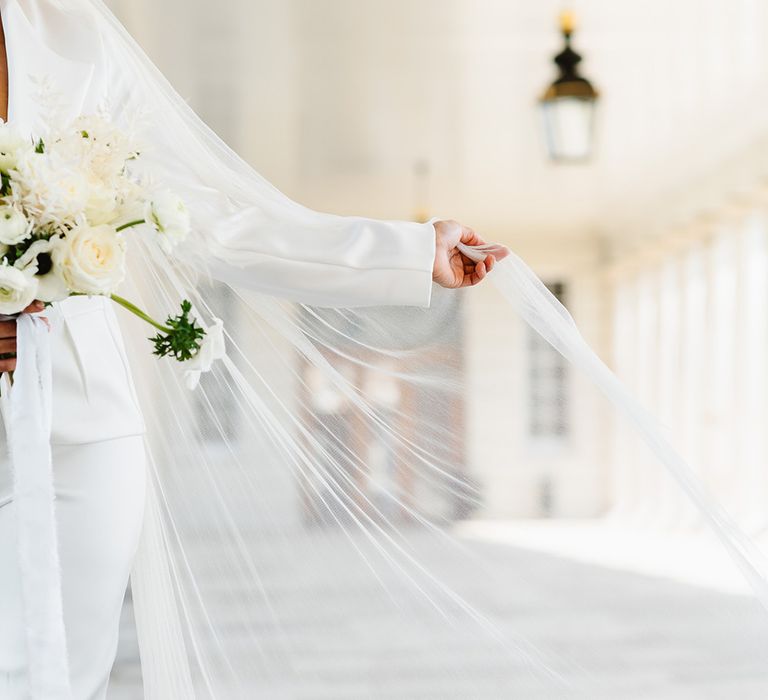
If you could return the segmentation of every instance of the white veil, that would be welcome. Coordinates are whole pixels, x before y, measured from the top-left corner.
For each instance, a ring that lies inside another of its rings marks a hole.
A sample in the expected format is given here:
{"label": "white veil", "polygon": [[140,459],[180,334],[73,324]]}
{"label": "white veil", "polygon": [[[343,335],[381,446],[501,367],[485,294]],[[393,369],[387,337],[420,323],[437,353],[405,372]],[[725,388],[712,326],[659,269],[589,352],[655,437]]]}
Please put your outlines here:
{"label": "white veil", "polygon": [[[356,309],[309,306],[313,290],[282,290],[279,276],[257,275],[259,256],[247,247],[251,235],[291,236],[340,222],[341,218],[308,210],[280,193],[224,144],[188,107],[99,0],[67,0],[60,11],[82,13],[93,24],[94,52],[112,64],[115,81],[107,92],[116,122],[139,109],[144,112],[147,161],[153,173],[188,202],[193,216],[193,249],[179,262],[144,243],[132,250],[130,281],[121,293],[159,318],[188,297],[206,322],[215,317],[225,320],[228,357],[204,377],[197,392],[187,390],[180,368],[151,356],[145,327],[133,318],[124,318],[125,335],[147,424],[152,477],[144,533],[132,578],[145,696],[153,700],[176,698],[350,698],[631,697],[600,687],[600,664],[584,669],[579,658],[526,618],[526,600],[506,601],[502,584],[492,586],[494,553],[474,550],[452,535],[452,525],[472,515],[485,495],[465,469],[462,434],[465,359],[461,348],[465,293],[433,288],[430,309],[397,306]],[[720,538],[764,605],[768,606],[767,569],[759,551],[706,492],[695,474],[668,444],[658,423],[637,405],[583,341],[567,312],[521,260],[510,254],[490,277],[524,320],[597,385],[638,430]],[[499,624],[494,613],[513,604],[513,624]],[[524,581],[528,571],[505,572]]]}

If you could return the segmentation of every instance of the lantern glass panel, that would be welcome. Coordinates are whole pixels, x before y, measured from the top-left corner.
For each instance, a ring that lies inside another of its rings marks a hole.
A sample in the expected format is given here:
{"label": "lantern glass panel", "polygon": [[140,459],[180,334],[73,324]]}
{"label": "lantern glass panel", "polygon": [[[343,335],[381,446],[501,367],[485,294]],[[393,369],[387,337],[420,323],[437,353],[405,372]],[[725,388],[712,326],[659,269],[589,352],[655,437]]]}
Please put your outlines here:
{"label": "lantern glass panel", "polygon": [[548,151],[552,160],[564,162],[585,162],[592,156],[593,145],[595,100],[577,97],[559,97],[542,101],[542,110]]}

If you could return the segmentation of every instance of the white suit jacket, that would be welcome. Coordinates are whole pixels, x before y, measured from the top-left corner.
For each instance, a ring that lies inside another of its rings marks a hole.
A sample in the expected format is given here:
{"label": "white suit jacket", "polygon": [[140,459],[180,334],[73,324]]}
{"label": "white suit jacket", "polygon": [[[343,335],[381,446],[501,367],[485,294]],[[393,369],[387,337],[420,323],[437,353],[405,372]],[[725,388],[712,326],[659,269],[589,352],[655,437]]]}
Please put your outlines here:
{"label": "white suit jacket", "polygon": [[[429,306],[434,249],[434,227],[430,224],[373,220],[356,217],[336,217],[308,222],[304,233],[296,220],[283,233],[275,221],[260,230],[258,223],[245,236],[242,231],[228,243],[228,250],[236,252],[239,245],[261,253],[257,269],[239,269],[237,273],[245,286],[288,298],[321,305],[348,306],[391,304]],[[113,302],[102,297],[74,297],[55,304],[46,312],[52,321],[53,363],[53,421],[52,444],[80,444],[142,433],[145,428],[126,356]],[[107,56],[83,55],[83,47],[94,42],[78,42],[78,36],[89,28],[75,16],[63,14],[47,0],[0,0],[9,67],[9,121],[26,134],[36,133],[42,122],[42,107],[36,99],[34,85],[43,77],[67,98],[68,118],[93,112],[108,93],[111,101],[124,80]],[[223,257],[214,264],[227,267],[231,263]]]}

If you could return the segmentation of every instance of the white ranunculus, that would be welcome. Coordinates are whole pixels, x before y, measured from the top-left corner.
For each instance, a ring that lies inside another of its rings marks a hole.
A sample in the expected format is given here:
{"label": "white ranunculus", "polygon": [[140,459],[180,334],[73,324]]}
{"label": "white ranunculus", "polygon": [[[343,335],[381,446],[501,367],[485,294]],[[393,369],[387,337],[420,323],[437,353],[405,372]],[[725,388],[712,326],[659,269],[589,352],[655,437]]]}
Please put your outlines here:
{"label": "white ranunculus", "polygon": [[16,167],[19,155],[21,151],[25,150],[28,146],[27,142],[16,132],[14,128],[5,123],[0,123],[0,171],[7,173]]}
{"label": "white ranunculus", "polygon": [[71,291],[83,293],[110,295],[125,277],[125,242],[115,231],[115,229],[107,225],[91,226],[82,223],[69,231],[61,244],[54,247],[52,252],[54,264],[58,266],[61,276]]}
{"label": "white ranunculus", "polygon": [[[34,276],[38,284],[37,294],[36,298],[45,302],[61,301],[69,296],[69,290],[66,283],[62,277],[60,267],[53,263],[54,249],[65,244],[60,236],[54,236],[49,239],[41,239],[34,242],[14,263],[14,267]],[[50,263],[47,270],[41,274],[40,264],[44,258],[38,257],[48,255]]]}
{"label": "white ranunculus", "polygon": [[50,147],[61,153],[70,155],[78,162],[94,177],[105,183],[110,183],[120,176],[125,166],[126,160],[134,153],[131,140],[126,133],[111,123],[108,115],[104,114],[80,115]]}
{"label": "white ranunculus", "polygon": [[0,207],[0,243],[8,245],[15,245],[27,239],[31,233],[31,224],[20,210],[12,206],[4,205]]}
{"label": "white ranunculus", "polygon": [[11,315],[19,313],[31,303],[36,297],[38,282],[33,276],[7,264],[0,264],[0,314]]}
{"label": "white ranunculus", "polygon": [[92,179],[90,183],[88,196],[85,209],[85,214],[88,221],[91,225],[95,225],[106,224],[114,222],[118,212],[118,205],[115,190],[111,187],[105,185],[96,179]]}
{"label": "white ranunculus", "polygon": [[158,233],[158,240],[164,251],[170,253],[176,245],[186,238],[190,230],[190,215],[183,201],[172,192],[162,191],[153,195],[147,206],[146,221],[152,225]]}
{"label": "white ranunculus", "polygon": [[186,384],[189,389],[195,389],[198,385],[201,374],[210,370],[214,361],[225,357],[225,344],[223,328],[223,323],[219,318],[214,318],[214,325],[206,329],[206,334],[202,339],[199,351],[190,359],[184,362]]}
{"label": "white ranunculus", "polygon": [[75,167],[66,168],[62,166],[57,167],[56,163],[52,161],[51,179],[46,183],[49,187],[48,192],[48,197],[40,197],[43,208],[49,215],[52,221],[70,222],[77,221],[83,214],[90,196],[90,184],[85,174]]}
{"label": "white ranunculus", "polygon": [[117,194],[117,199],[118,203],[116,208],[115,217],[111,223],[118,224],[124,224],[141,220],[149,221],[150,209],[149,211],[148,200],[149,194],[147,185],[142,182],[134,182],[126,178],[120,183],[120,188]]}

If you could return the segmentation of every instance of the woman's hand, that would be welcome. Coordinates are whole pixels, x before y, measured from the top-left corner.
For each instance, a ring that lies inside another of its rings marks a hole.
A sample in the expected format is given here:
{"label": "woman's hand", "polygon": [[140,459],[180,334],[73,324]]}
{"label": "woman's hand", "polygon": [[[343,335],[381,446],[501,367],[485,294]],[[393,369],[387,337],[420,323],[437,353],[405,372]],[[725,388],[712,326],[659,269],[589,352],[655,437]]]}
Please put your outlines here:
{"label": "woman's hand", "polygon": [[[17,327],[15,318],[8,320],[0,321],[0,373],[5,372],[13,372],[16,368],[16,345]],[[44,310],[44,302],[35,300],[21,312],[24,313],[36,313]]]}
{"label": "woman's hand", "polygon": [[487,255],[484,261],[478,262],[471,260],[462,254],[456,246],[460,242],[470,246],[486,244],[483,240],[471,229],[453,220],[435,221],[434,226],[436,233],[436,251],[433,269],[433,280],[444,287],[453,288],[472,286],[481,282],[494,266],[496,259],[493,255]]}

